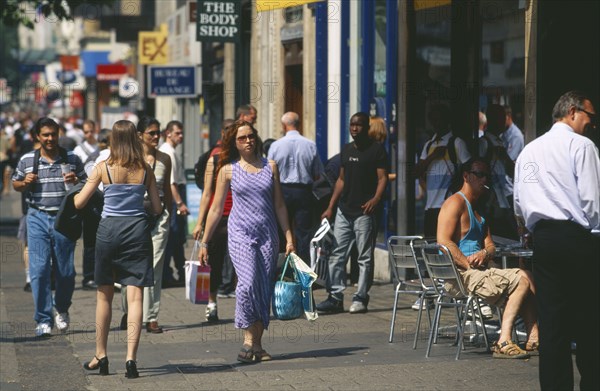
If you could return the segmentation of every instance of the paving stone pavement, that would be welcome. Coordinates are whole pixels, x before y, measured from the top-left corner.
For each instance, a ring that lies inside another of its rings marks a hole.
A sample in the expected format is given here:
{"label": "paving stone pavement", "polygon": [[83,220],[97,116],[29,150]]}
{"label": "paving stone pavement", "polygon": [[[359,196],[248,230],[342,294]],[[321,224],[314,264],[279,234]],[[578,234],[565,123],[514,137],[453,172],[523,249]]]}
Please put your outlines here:
{"label": "paving stone pavement", "polygon": [[[93,357],[95,344],[95,292],[81,290],[81,275],[77,276],[76,287],[70,312],[71,326],[67,334],[59,334],[55,329],[51,339],[39,339],[34,336],[33,305],[31,294],[23,291],[24,276],[20,245],[14,236],[17,227],[4,217],[0,227],[0,390],[7,390],[325,390],[506,390],[539,390],[537,356],[527,360],[494,360],[485,348],[468,344],[459,361],[453,360],[457,347],[451,346],[454,337],[440,338],[429,359],[424,358],[428,326],[425,319],[417,350],[412,350],[416,313],[410,307],[415,297],[401,297],[394,342],[388,343],[394,287],[388,283],[376,283],[371,290],[371,299],[368,314],[349,314],[323,315],[311,323],[303,319],[288,321],[273,320],[264,338],[264,346],[273,356],[273,361],[247,365],[238,363],[235,359],[243,340],[241,332],[233,327],[234,299],[219,299],[219,324],[209,324],[204,321],[204,305],[192,305],[184,297],[184,288],[163,289],[159,323],[166,331],[162,334],[142,333],[138,357],[140,378],[131,380],[125,378],[126,332],[117,330],[121,315],[120,294],[115,294],[112,328],[109,335],[108,354],[110,361],[110,376],[103,376],[82,370],[82,364]],[[82,245],[79,241],[76,251],[76,270],[81,271]],[[316,302],[325,298],[327,294],[321,289],[314,292]],[[453,319],[450,312],[442,322],[450,324]],[[186,253],[192,250],[189,242]]]}

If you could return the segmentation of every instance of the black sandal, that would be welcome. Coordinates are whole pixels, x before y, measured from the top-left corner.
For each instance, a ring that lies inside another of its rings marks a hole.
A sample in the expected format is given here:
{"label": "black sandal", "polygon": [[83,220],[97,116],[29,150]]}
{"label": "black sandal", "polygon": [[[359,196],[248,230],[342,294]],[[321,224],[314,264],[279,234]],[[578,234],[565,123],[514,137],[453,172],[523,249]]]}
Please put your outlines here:
{"label": "black sandal", "polygon": [[256,357],[254,351],[253,351],[251,346],[249,346],[243,345],[239,353],[238,354],[237,359],[239,362],[246,363],[252,363],[256,362]]}

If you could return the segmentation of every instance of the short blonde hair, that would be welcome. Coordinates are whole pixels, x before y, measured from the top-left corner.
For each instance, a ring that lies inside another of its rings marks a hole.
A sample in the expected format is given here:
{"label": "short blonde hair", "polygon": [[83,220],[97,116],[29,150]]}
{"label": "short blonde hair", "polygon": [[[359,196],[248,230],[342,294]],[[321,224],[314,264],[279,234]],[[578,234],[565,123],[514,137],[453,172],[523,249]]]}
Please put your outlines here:
{"label": "short blonde hair", "polygon": [[387,131],[386,124],[383,118],[376,116],[372,116],[374,117],[370,117],[368,136],[373,140],[377,142],[382,143],[386,140],[387,136]]}

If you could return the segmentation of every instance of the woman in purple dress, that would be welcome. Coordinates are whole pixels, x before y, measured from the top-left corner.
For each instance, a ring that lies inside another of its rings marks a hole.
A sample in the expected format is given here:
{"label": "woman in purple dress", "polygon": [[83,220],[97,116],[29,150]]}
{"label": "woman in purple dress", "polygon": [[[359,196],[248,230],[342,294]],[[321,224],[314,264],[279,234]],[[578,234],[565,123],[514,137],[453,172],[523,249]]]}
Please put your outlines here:
{"label": "woman in purple dress", "polygon": [[271,298],[273,290],[273,281],[279,246],[277,222],[281,227],[287,241],[286,255],[294,251],[294,247],[286,209],[279,182],[279,174],[276,163],[261,157],[261,141],[256,131],[249,122],[238,120],[228,127],[223,138],[223,149],[219,156],[216,194],[212,205],[208,213],[198,259],[204,264],[208,263],[207,245],[220,219],[227,193],[231,188],[233,199],[233,204],[228,223],[228,243],[230,256],[238,277],[236,292],[235,327],[244,329],[244,343],[237,359],[241,362],[267,361],[272,358],[262,347],[262,336],[269,323]]}

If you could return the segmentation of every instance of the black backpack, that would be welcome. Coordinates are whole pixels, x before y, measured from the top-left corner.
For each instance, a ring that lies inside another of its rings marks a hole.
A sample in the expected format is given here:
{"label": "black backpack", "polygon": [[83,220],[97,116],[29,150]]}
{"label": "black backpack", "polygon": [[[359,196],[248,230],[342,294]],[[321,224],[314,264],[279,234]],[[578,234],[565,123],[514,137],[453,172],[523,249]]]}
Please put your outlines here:
{"label": "black backpack", "polygon": [[[202,154],[198,159],[198,160],[194,166],[194,176],[196,184],[199,189],[203,190],[205,185],[204,181],[205,177],[205,173],[208,161],[210,160],[211,154],[214,148],[215,147],[211,147],[208,151]],[[214,165],[213,170],[213,174],[214,174],[218,160],[218,155],[215,155]]]}

